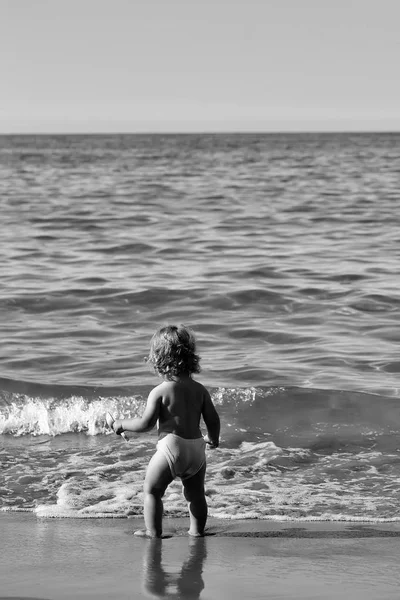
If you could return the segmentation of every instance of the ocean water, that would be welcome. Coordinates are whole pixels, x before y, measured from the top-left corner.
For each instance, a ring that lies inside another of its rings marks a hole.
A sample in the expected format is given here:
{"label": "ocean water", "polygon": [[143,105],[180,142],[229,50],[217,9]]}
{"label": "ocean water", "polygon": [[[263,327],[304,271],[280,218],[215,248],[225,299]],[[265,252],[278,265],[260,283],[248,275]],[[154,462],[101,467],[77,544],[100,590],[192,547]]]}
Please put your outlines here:
{"label": "ocean water", "polygon": [[[156,443],[156,432],[132,436],[128,444],[105,430],[105,411],[128,417],[141,414],[149,391],[159,381],[144,360],[154,329],[167,323],[184,323],[195,329],[203,372],[198,377],[209,390],[222,417],[222,447],[208,453],[207,496],[211,515],[228,518],[400,521],[400,134],[333,134],[215,135],[0,136],[0,510],[31,511],[42,517],[123,517],[142,514],[142,486],[145,469]],[[186,515],[179,479],[170,486],[165,497],[165,515]]]}

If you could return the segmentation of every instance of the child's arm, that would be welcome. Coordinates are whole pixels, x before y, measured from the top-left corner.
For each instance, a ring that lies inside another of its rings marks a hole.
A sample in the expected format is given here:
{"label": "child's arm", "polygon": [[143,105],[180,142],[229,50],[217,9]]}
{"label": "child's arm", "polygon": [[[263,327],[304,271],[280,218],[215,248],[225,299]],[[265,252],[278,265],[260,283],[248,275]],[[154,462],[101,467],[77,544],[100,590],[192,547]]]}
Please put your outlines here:
{"label": "child's arm", "polygon": [[220,424],[220,419],[209,394],[206,389],[203,403],[202,414],[207,430],[208,436],[205,437],[206,442],[210,444],[211,446],[216,448],[219,446]]}
{"label": "child's arm", "polygon": [[113,426],[114,432],[119,435],[125,431],[136,432],[145,432],[151,430],[155,425],[159,415],[161,396],[157,390],[157,387],[150,392],[144,412],[141,417],[130,419],[115,419]]}

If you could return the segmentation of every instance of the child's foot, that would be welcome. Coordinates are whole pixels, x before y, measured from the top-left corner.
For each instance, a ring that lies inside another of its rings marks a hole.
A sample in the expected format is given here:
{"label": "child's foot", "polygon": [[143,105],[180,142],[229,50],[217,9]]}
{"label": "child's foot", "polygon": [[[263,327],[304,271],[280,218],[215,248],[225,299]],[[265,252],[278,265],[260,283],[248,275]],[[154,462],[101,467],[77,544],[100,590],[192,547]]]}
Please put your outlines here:
{"label": "child's foot", "polygon": [[138,530],[134,532],[134,535],[138,537],[143,537],[153,539],[157,538],[161,538],[164,536],[160,535],[153,535],[150,531],[146,530]]}
{"label": "child's foot", "polygon": [[201,532],[194,530],[189,529],[188,534],[189,536],[194,537],[204,537],[204,532]]}

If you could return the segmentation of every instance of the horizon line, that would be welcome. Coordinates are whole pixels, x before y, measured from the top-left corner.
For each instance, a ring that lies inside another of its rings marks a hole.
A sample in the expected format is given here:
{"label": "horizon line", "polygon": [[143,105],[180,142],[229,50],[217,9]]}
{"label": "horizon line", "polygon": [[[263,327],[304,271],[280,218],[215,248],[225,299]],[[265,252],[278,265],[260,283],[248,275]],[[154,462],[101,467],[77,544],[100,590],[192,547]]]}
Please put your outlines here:
{"label": "horizon line", "polygon": [[13,136],[50,136],[54,135],[71,136],[100,135],[98,136],[127,135],[183,135],[248,135],[278,135],[287,134],[291,135],[306,134],[400,134],[400,128],[398,129],[341,129],[335,130],[331,129],[311,130],[306,129],[302,130],[211,130],[203,131],[199,130],[185,131],[109,131],[63,131],[45,132],[41,131],[11,132],[0,132],[0,137]]}

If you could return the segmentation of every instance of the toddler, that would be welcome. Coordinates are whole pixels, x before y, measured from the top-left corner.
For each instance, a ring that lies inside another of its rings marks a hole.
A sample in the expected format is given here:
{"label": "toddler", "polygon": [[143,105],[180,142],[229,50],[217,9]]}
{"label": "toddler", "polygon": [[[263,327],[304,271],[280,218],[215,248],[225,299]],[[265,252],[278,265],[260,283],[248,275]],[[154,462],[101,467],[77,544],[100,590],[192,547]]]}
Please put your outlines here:
{"label": "toddler", "polygon": [[[192,375],[200,371],[199,357],[196,353],[195,337],[184,325],[163,327],[156,332],[152,339],[148,360],[153,366],[157,374],[163,378],[163,382],[150,392],[144,412],[141,418],[115,420],[109,415],[106,421],[116,434],[120,435],[125,432],[145,432],[151,430],[158,420],[158,438],[157,449],[147,468],[144,485],[144,516],[146,532],[138,531],[135,535],[145,535],[149,537],[162,537],[163,496],[169,484],[177,477],[181,478],[185,498],[188,503],[190,522],[189,535],[194,536],[203,536],[207,518],[207,506],[204,487],[206,464],[205,448],[207,443],[212,449],[219,446],[220,419],[209,394],[203,385],[193,379]],[[208,434],[203,438],[200,428],[200,418],[203,417]]]}

